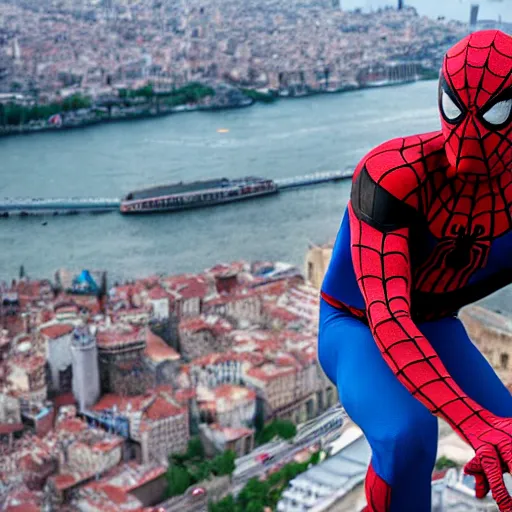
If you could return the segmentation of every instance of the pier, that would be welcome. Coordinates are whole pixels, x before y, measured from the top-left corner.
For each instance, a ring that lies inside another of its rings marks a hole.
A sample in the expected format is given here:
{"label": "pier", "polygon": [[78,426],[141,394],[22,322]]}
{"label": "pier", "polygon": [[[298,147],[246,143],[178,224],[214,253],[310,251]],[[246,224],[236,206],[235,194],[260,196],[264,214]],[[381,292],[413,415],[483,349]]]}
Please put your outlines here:
{"label": "pier", "polygon": [[120,200],[115,198],[76,198],[70,197],[68,198],[36,199],[32,198],[4,199],[0,199],[0,216],[6,216],[12,214],[26,215],[43,214],[65,214],[69,215],[83,212],[94,213],[110,212],[115,210],[119,211],[120,205]]}
{"label": "pier", "polygon": [[294,188],[304,187],[323,183],[343,180],[351,178],[353,175],[353,170],[347,170],[343,171],[328,171],[293,177],[273,180],[278,187],[278,191]]}
{"label": "pier", "polygon": [[[82,197],[69,197],[67,198],[52,198],[48,199],[38,198],[8,198],[0,199],[0,217],[7,217],[11,215],[19,215],[23,216],[44,214],[49,215],[69,215],[81,213],[102,213],[116,211],[120,211],[121,200],[116,198]],[[329,171],[273,180],[279,191],[339,181],[352,178],[353,170],[345,170],[343,171]]]}

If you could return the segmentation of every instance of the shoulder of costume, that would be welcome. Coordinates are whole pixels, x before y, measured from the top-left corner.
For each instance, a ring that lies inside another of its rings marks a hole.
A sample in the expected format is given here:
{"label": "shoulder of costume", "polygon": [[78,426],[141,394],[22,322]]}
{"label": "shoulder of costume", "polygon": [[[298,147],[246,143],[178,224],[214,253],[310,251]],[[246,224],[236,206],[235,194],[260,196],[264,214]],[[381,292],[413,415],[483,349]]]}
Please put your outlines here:
{"label": "shoulder of costume", "polygon": [[359,219],[363,220],[381,231],[389,231],[410,225],[411,220],[418,218],[419,200],[419,191],[425,181],[431,166],[429,160],[442,153],[443,147],[442,138],[439,131],[433,133],[393,139],[380,145],[367,154],[359,164],[354,175],[351,196],[351,202],[354,212]]}

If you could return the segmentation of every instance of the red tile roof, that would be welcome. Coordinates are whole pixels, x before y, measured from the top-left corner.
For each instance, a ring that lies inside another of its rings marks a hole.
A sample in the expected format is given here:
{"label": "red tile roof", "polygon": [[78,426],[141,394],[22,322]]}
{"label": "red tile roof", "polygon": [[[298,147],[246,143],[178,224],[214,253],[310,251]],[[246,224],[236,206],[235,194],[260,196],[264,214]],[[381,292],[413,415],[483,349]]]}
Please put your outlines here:
{"label": "red tile roof", "polygon": [[144,341],[146,336],[144,330],[125,324],[117,324],[110,327],[102,328],[96,333],[97,344],[99,348],[105,348],[125,345],[136,344]]}
{"label": "red tile roof", "polygon": [[89,503],[91,507],[95,510],[103,512],[119,512],[124,511],[139,512],[143,511],[142,503],[134,496],[114,486],[107,483],[92,482],[80,491],[80,499]]}
{"label": "red tile roof", "polygon": [[184,414],[187,409],[179,405],[171,402],[161,396],[157,396],[155,400],[148,408],[145,412],[145,418],[151,421],[156,421],[180,414]]}
{"label": "red tile roof", "polygon": [[24,427],[23,423],[0,423],[0,434],[8,434],[20,431],[24,429]]}
{"label": "red tile roof", "polygon": [[161,286],[155,286],[149,290],[148,295],[149,299],[154,300],[168,299],[170,298],[169,293],[164,290]]}
{"label": "red tile roof", "polygon": [[231,350],[226,352],[219,352],[207,354],[203,356],[198,357],[194,359],[190,362],[190,366],[203,367],[218,364],[222,364],[231,361],[243,361],[244,357],[240,354]]}
{"label": "red tile roof", "polygon": [[73,331],[74,327],[70,324],[63,323],[54,324],[40,329],[40,333],[45,336],[51,339],[56,339],[64,336],[69,334]]}
{"label": "red tile roof", "polygon": [[87,426],[86,422],[77,418],[67,418],[57,423],[56,430],[61,431],[65,431],[71,433],[78,433],[87,430]]}
{"label": "red tile roof", "polygon": [[131,461],[114,467],[102,480],[97,483],[106,483],[119,489],[125,492],[130,492],[165,474],[167,469],[165,466],[154,464],[140,465],[135,461]]}
{"label": "red tile roof", "polygon": [[252,368],[247,371],[247,375],[256,379],[262,382],[269,382],[273,380],[287,376],[296,373],[296,368],[292,367],[281,367],[268,363],[260,367],[256,367]]}
{"label": "red tile roof", "polygon": [[203,298],[207,295],[209,288],[208,282],[205,276],[201,275],[195,275],[188,274],[184,275],[180,275],[164,278],[162,281],[165,286],[179,293],[181,297],[185,299],[198,298]]}
{"label": "red tile roof", "polygon": [[196,395],[196,390],[193,388],[189,388],[185,389],[180,389],[175,392],[175,396],[177,401],[181,403],[185,403],[190,399],[194,398]]}
{"label": "red tile roof", "polygon": [[231,324],[225,319],[214,315],[202,316],[185,318],[180,322],[179,327],[180,331],[198,332],[204,330],[212,331],[216,336],[219,336],[231,332],[233,328]]}
{"label": "red tile roof", "polygon": [[61,491],[73,486],[85,478],[85,476],[80,473],[75,474],[65,473],[66,474],[61,474],[50,477],[54,484],[57,489]]}
{"label": "red tile roof", "polygon": [[145,355],[157,363],[164,361],[178,361],[180,357],[179,353],[174,349],[166,344],[164,340],[155,334],[149,329],[147,329]]}
{"label": "red tile roof", "polygon": [[142,419],[150,421],[154,421],[185,413],[187,409],[176,401],[176,403],[168,391],[160,391],[152,390],[144,395],[130,396],[131,397],[109,394],[104,395],[92,408],[94,411],[98,411],[110,409],[115,405],[120,413],[125,412],[129,405],[133,413],[139,411],[143,412]]}
{"label": "red tile roof", "polygon": [[232,442],[251,435],[255,432],[253,430],[246,428],[240,428],[224,427],[218,424],[214,423],[207,426],[212,430],[222,433],[224,437],[226,442]]}
{"label": "red tile roof", "polygon": [[70,393],[60,394],[54,397],[52,400],[56,409],[56,410],[62,406],[75,405],[77,404],[77,402],[73,394],[74,393],[68,392]]}
{"label": "red tile roof", "polygon": [[248,401],[256,399],[256,392],[253,390],[246,387],[228,384],[224,384],[215,388],[213,392],[216,398],[222,398],[231,400],[236,401],[240,400],[244,400]]}

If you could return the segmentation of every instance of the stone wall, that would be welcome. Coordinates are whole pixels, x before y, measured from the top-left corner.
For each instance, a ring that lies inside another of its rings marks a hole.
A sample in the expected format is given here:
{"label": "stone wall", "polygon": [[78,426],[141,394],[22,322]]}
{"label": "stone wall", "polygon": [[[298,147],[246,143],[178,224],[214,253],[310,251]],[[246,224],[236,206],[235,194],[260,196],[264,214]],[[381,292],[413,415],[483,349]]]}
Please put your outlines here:
{"label": "stone wall", "polygon": [[472,305],[463,309],[459,315],[471,339],[490,363],[506,385],[512,385],[512,318],[497,313],[477,305]]}

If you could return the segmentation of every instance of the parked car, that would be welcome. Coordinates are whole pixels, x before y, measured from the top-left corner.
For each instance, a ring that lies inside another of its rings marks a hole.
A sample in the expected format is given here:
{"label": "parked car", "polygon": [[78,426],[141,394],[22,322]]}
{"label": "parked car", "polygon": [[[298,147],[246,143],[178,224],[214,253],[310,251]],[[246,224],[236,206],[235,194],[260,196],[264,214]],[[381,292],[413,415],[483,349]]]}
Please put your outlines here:
{"label": "parked car", "polygon": [[261,453],[263,454],[259,454],[255,457],[257,462],[259,462],[263,464],[268,462],[272,460],[274,457],[271,455],[267,453]]}
{"label": "parked car", "polygon": [[191,490],[191,496],[195,497],[204,496],[206,493],[206,489],[205,489],[201,487],[197,487]]}

